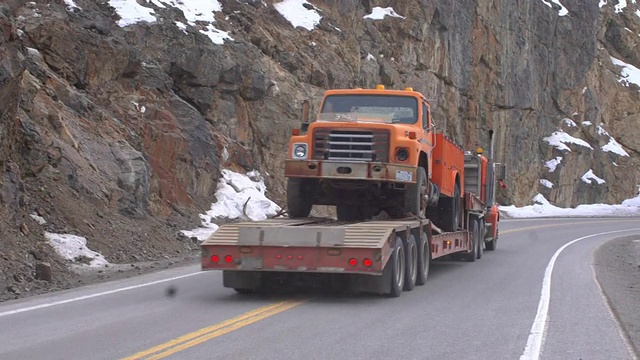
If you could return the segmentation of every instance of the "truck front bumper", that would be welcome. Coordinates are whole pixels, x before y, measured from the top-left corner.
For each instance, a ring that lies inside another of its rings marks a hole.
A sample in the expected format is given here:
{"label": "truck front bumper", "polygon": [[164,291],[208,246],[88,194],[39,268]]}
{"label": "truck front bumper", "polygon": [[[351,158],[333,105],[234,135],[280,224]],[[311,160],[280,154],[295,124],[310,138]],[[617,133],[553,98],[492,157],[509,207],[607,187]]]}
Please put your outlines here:
{"label": "truck front bumper", "polygon": [[320,160],[286,160],[285,165],[285,177],[308,178],[320,178],[350,180],[363,180],[392,182],[415,183],[416,179],[416,166],[374,162],[351,162]]}

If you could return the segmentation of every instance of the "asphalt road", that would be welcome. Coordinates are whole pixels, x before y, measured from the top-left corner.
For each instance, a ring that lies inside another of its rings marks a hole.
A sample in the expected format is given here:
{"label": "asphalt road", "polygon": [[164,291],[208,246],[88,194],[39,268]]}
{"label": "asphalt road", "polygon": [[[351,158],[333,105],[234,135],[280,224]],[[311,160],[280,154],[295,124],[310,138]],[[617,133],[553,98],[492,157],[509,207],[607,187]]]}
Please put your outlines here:
{"label": "asphalt road", "polygon": [[[608,307],[592,268],[594,250],[607,241],[621,236],[640,235],[640,219],[502,220],[498,248],[474,263],[447,261],[433,262],[428,283],[397,298],[366,296],[243,296],[223,287],[219,272],[200,273],[198,265],[169,270],[131,279],[97,285],[0,304],[0,359],[113,359],[128,358],[215,359],[580,359],[632,359],[630,344]],[[174,296],[167,296],[170,286],[176,290]]]}

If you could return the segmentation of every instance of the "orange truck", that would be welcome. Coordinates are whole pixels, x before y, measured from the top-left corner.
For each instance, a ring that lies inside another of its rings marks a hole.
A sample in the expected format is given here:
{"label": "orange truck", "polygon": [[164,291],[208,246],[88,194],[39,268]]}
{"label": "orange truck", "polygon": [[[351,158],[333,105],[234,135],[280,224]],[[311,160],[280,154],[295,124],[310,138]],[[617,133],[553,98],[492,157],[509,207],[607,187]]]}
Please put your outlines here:
{"label": "orange truck", "polygon": [[[429,102],[422,94],[410,88],[391,91],[379,85],[374,89],[326,90],[316,121],[308,123],[308,102],[304,108],[304,121],[300,129],[293,129],[285,166],[289,217],[223,225],[201,244],[201,270],[223,270],[223,286],[245,293],[287,284],[298,285],[330,284],[341,289],[396,295],[425,283],[431,260],[450,257],[473,261],[482,257],[484,249],[494,250],[497,244],[499,215],[495,201],[496,186],[504,180],[504,166],[493,163],[493,131],[489,132],[489,157],[484,157],[481,150],[466,152],[443,134],[436,133]],[[338,219],[309,217],[313,205],[336,205]],[[390,216],[388,220],[370,220],[383,210]]]}

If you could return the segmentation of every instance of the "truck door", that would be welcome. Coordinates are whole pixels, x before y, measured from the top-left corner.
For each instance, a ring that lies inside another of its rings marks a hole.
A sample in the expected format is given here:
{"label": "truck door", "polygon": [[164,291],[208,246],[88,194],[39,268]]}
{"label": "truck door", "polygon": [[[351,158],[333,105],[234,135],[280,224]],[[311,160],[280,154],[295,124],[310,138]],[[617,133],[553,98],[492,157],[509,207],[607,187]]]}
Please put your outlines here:
{"label": "truck door", "polygon": [[[420,140],[425,140],[422,147],[430,158],[431,156],[431,151],[434,145],[434,134],[432,125],[432,121],[428,105],[423,101],[422,104],[422,123],[423,133]],[[428,160],[428,177],[431,178],[432,174],[432,162]]]}

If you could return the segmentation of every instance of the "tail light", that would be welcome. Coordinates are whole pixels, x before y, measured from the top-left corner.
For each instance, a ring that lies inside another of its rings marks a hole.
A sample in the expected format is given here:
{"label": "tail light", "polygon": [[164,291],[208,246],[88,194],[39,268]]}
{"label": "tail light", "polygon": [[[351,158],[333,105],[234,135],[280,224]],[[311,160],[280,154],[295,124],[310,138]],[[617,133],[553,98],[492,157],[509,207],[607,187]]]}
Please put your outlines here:
{"label": "tail light", "polygon": [[225,258],[225,262],[228,263],[232,263],[233,261],[233,257],[230,255],[226,255]]}
{"label": "tail light", "polygon": [[363,261],[363,265],[366,267],[371,267],[372,263],[372,260],[371,260],[367,258],[366,257]]}
{"label": "tail light", "polygon": [[219,261],[220,260],[218,255],[212,255],[211,257],[211,261],[214,263],[218,263]]}

